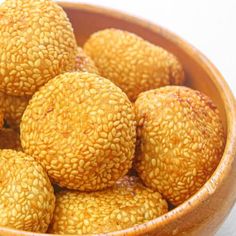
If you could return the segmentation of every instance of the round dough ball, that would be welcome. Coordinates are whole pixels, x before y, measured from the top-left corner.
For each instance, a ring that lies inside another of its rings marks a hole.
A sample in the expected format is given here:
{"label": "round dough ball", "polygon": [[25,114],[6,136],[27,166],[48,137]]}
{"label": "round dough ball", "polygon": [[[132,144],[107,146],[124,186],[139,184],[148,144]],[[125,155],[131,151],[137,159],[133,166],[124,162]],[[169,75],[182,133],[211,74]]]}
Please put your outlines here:
{"label": "round dough ball", "polygon": [[77,50],[77,45],[71,24],[62,8],[54,2],[50,0],[5,0],[0,6],[0,91],[10,95],[32,95],[38,88],[57,75],[67,71],[75,70],[75,61]]}
{"label": "round dough ball", "polygon": [[3,109],[4,113],[4,118],[6,122],[10,127],[11,128],[15,129],[19,129],[21,118],[28,104],[31,97],[29,96],[13,96],[5,94],[1,92],[0,93],[0,107]]}
{"label": "round dough ball", "polygon": [[12,150],[0,150],[0,163],[1,167],[0,172],[0,176],[1,180],[0,185],[0,226],[2,226],[22,230],[34,232],[46,232],[49,224],[52,218],[55,204],[55,198],[52,186],[46,173],[40,164],[31,157],[23,153]]}
{"label": "round dough ball", "polygon": [[85,44],[84,47],[85,52],[91,57],[102,76],[112,81],[126,93],[131,101],[135,101],[139,93],[148,90],[160,87],[165,85],[174,84],[178,85],[183,83],[184,79],[184,73],[182,65],[174,55],[160,47],[155,45],[132,33],[126,31],[115,29],[105,29],[92,34]]}
{"label": "round dough ball", "polygon": [[179,86],[169,86],[141,93],[135,103],[135,108],[137,123],[137,132],[138,140],[135,165],[137,172],[146,185],[158,191],[168,200],[174,205],[179,205],[199,190],[212,174],[217,166],[223,154],[225,142],[225,136],[218,109],[214,104],[210,98],[198,91],[193,90],[189,88]]}
{"label": "round dough ball", "polygon": [[86,190],[98,190],[113,185],[118,179],[126,174],[131,167],[134,153],[136,136],[135,117],[133,107],[131,103],[123,92],[110,81],[97,75],[83,72],[75,72],[60,75],[50,81],[33,96],[23,115],[20,128],[21,132],[21,140],[22,146],[25,152],[31,155],[43,165],[52,181],[63,187],[71,189]]}
{"label": "round dough ball", "polygon": [[106,190],[96,192],[88,193],[72,191],[63,191],[56,194],[56,206],[53,218],[49,228],[49,233],[62,234],[76,234],[80,235],[85,234],[95,234],[112,232],[128,228],[151,220],[167,212],[168,208],[167,202],[162,198],[160,194],[143,186],[137,177],[129,177],[127,176],[117,182],[114,187]]}
{"label": "round dough ball", "polygon": [[84,51],[81,47],[78,47],[76,59],[76,68],[78,71],[99,74],[98,70],[95,65],[93,61]]}

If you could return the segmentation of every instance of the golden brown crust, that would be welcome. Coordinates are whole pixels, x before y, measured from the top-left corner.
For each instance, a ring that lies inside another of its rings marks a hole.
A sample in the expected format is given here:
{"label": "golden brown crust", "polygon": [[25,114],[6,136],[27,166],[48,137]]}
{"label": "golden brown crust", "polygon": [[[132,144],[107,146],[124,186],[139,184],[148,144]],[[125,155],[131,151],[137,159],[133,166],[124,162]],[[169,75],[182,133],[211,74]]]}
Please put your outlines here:
{"label": "golden brown crust", "polygon": [[13,150],[0,150],[0,176],[1,180],[0,185],[0,225],[21,230],[37,232],[46,232],[49,224],[52,218],[55,203],[55,199],[53,189],[46,173],[40,164],[39,164],[31,157],[21,152],[17,152]]}
{"label": "golden brown crust", "polygon": [[166,201],[162,198],[160,194],[143,186],[137,177],[127,177],[127,176],[115,183],[114,187],[106,190],[90,193],[71,191],[65,191],[61,192],[56,195],[56,206],[53,219],[49,229],[49,233],[64,234],[90,234],[105,233],[125,229],[146,222],[166,213],[168,209]]}
{"label": "golden brown crust", "polygon": [[136,113],[138,142],[136,154],[136,160],[135,165],[139,175],[147,186],[157,190],[174,205],[178,205],[194,194],[208,179],[212,174],[218,164],[223,153],[225,142],[225,137],[219,113],[216,107],[213,103],[210,98],[198,91],[193,90],[189,88],[177,86],[169,86],[141,93],[135,103],[135,111]]}
{"label": "golden brown crust", "polygon": [[135,142],[135,120],[133,107],[125,94],[111,82],[95,74],[91,74],[83,72],[76,72],[72,73],[66,73],[57,77],[50,81],[36,93],[31,100],[22,118],[21,127],[21,140],[24,151],[37,159],[46,169],[51,179],[61,186],[73,189],[86,190],[98,190],[113,185],[116,180],[126,174],[131,166],[134,152]]}
{"label": "golden brown crust", "polygon": [[66,71],[70,71],[75,69],[75,61],[77,50],[77,46],[71,25],[65,13],[60,6],[50,0],[43,0],[39,1],[31,0],[6,0],[0,7],[0,69],[0,90],[5,93],[11,95],[32,95],[38,88],[57,75]]}
{"label": "golden brown crust", "polygon": [[76,68],[78,71],[99,74],[98,70],[93,61],[84,51],[81,47],[78,47],[76,59]]}
{"label": "golden brown crust", "polygon": [[20,137],[19,133],[12,129],[8,128],[4,128],[0,130],[0,149],[13,149],[18,151],[22,151],[21,143],[20,141]]}
{"label": "golden brown crust", "polygon": [[162,48],[148,42],[136,35],[128,32],[116,29],[106,29],[92,34],[85,44],[84,47],[85,52],[93,59],[101,75],[112,81],[118,86],[127,94],[131,101],[135,101],[139,93],[148,90],[170,84],[182,84],[184,80],[184,74],[182,66],[176,57]]}
{"label": "golden brown crust", "polygon": [[31,97],[29,96],[15,96],[7,95],[1,92],[0,93],[0,106],[3,110],[4,114],[4,118],[7,123],[11,128],[15,129],[19,129],[20,121],[21,123],[21,118],[28,104]]}

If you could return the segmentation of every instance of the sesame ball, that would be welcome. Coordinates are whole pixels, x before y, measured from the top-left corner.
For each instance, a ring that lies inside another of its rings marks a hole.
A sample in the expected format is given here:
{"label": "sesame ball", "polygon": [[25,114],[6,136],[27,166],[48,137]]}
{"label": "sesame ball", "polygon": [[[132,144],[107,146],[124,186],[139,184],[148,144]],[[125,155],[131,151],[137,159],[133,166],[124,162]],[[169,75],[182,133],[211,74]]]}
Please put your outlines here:
{"label": "sesame ball", "polygon": [[86,190],[98,190],[113,185],[118,179],[126,174],[131,166],[134,153],[136,133],[135,132],[135,117],[133,107],[131,103],[123,92],[110,81],[97,75],[84,72],[74,72],[60,75],[50,81],[43,87],[39,91],[35,93],[24,113],[20,127],[21,133],[21,141],[24,151],[39,161],[45,168],[52,181],[63,187],[71,189]]}
{"label": "sesame ball", "polygon": [[12,129],[8,128],[2,128],[4,129],[0,129],[0,149],[12,149],[20,151],[22,151],[21,143],[20,141],[20,137],[19,133]]}
{"label": "sesame ball", "polygon": [[78,71],[99,74],[98,70],[95,65],[93,61],[84,51],[81,47],[78,47],[77,49],[76,64],[76,68]]}
{"label": "sesame ball", "polygon": [[106,233],[120,230],[144,223],[153,219],[167,212],[168,209],[166,201],[162,198],[160,194],[143,186],[137,177],[126,177],[116,183],[114,187],[101,191],[88,193],[73,191],[67,191],[59,192],[56,196],[56,205],[53,218],[49,228],[49,233],[64,234],[91,234]]}
{"label": "sesame ball", "polygon": [[138,138],[135,165],[138,174],[147,186],[158,191],[175,206],[179,205],[200,189],[213,173],[217,166],[222,156],[226,139],[218,110],[210,98],[202,93],[185,87],[177,86],[167,86],[165,87],[141,93],[135,103],[135,108],[137,124],[137,134]]}
{"label": "sesame ball", "polygon": [[67,71],[75,70],[75,61],[77,50],[77,46],[72,27],[65,13],[61,7],[51,0],[6,0],[0,7],[0,84],[0,91],[10,95],[32,95],[38,88],[57,75]]}
{"label": "sesame ball", "polygon": [[149,42],[134,34],[126,31],[115,29],[105,29],[92,34],[85,44],[84,47],[85,52],[93,59],[101,75],[112,81],[118,86],[127,94],[131,101],[135,101],[139,93],[148,90],[171,84],[181,84],[184,80],[184,74],[182,66],[176,57],[162,48],[150,43]]}
{"label": "sesame ball", "polygon": [[0,174],[1,179],[0,186],[0,226],[2,226],[21,230],[37,232],[46,232],[52,217],[55,204],[55,199],[53,189],[46,173],[40,164],[36,162],[33,158],[21,152],[6,149],[4,150],[0,150],[0,163],[1,167]]}
{"label": "sesame ball", "polygon": [[21,118],[28,104],[31,97],[32,96],[13,96],[5,94],[1,92],[0,93],[0,107],[3,109],[4,113],[4,118],[8,125],[9,126],[14,129],[19,129],[20,121],[21,123]]}

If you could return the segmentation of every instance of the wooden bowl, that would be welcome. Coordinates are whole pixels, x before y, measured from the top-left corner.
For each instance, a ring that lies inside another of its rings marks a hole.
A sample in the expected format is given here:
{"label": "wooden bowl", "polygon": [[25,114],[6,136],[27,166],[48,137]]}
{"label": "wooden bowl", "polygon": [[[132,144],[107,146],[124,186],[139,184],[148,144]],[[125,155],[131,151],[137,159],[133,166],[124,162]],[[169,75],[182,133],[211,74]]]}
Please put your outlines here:
{"label": "wooden bowl", "polygon": [[[94,6],[84,5],[73,3],[61,3],[68,15],[73,25],[78,42],[81,46],[89,36],[94,32],[106,28],[113,27],[130,31],[135,33],[155,44],[162,46],[176,55],[183,63],[187,77],[187,83],[186,85],[204,92],[212,98],[219,108],[227,136],[227,141],[224,154],[218,167],[207,183],[192,197],[181,205],[166,214],[147,223],[124,230],[116,232],[110,233],[110,235],[149,235],[168,236],[172,235],[185,236],[211,236],[215,233],[228,214],[236,199],[236,107],[233,95],[221,74],[218,71],[202,54],[193,47],[172,33],[158,26],[143,20],[138,19],[116,11]],[[9,229],[1,227],[0,230],[0,235],[44,235],[39,234]]]}

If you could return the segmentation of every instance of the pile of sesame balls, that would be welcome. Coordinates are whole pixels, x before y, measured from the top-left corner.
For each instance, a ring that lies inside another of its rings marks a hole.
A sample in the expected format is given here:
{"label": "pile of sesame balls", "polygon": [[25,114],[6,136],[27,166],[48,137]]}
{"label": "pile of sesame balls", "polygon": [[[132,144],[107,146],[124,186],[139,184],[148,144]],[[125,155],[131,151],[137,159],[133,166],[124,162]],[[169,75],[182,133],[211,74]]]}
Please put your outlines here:
{"label": "pile of sesame balls", "polygon": [[223,154],[226,138],[219,112],[211,98],[201,92],[184,86],[185,74],[180,60],[170,52],[145,40],[136,34],[119,29],[110,28],[93,33],[83,45],[78,46],[71,23],[62,8],[51,0],[5,0],[0,6],[0,188],[0,226],[26,231],[57,234],[95,234],[112,232],[125,229],[147,222],[167,213],[171,206],[177,207],[198,191],[211,176],[218,164]]}

